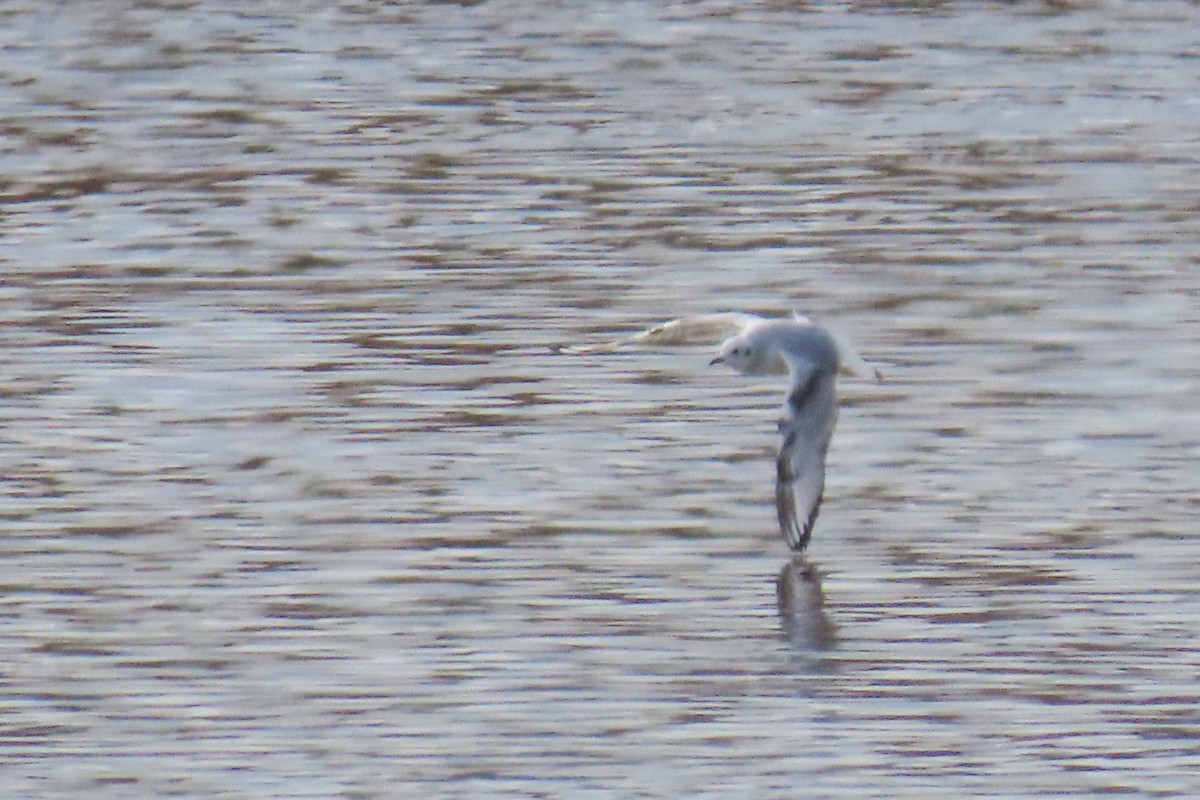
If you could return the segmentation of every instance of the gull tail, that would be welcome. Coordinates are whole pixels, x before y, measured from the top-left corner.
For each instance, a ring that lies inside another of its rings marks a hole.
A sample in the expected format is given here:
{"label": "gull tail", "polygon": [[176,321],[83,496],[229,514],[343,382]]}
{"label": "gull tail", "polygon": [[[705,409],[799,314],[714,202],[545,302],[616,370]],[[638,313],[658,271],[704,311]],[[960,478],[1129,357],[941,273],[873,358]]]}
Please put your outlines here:
{"label": "gull tail", "polygon": [[883,382],[883,374],[879,369],[862,358],[847,339],[836,332],[826,329],[837,348],[841,369],[860,379],[872,379],[877,382]]}

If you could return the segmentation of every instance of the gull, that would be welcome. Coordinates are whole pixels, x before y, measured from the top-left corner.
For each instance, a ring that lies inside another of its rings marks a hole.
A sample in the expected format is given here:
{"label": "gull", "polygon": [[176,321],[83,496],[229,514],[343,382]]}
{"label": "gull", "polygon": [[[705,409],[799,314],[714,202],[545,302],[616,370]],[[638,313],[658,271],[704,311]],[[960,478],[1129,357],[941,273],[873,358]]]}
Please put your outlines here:
{"label": "gull", "polygon": [[700,344],[726,336],[711,364],[724,364],[741,374],[750,376],[788,374],[790,382],[778,424],[781,441],[776,461],[775,505],[782,535],[792,551],[803,551],[810,541],[823,496],[826,456],[837,419],[836,375],[841,370],[881,380],[880,372],[866,363],[844,339],[795,312],[791,318],[769,319],[742,313],[724,313],[682,318],[663,323],[626,339],[603,345],[579,345],[556,348],[561,353],[604,353],[640,345]]}

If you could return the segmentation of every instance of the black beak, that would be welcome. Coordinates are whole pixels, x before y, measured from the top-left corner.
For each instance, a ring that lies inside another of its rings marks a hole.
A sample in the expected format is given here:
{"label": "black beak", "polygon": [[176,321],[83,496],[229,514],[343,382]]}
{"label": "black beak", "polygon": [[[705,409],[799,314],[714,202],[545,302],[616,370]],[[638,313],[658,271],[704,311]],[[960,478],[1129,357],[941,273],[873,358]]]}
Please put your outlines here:
{"label": "black beak", "polygon": [[717,356],[710,361],[710,366],[718,364],[723,363],[725,359],[721,356]]}

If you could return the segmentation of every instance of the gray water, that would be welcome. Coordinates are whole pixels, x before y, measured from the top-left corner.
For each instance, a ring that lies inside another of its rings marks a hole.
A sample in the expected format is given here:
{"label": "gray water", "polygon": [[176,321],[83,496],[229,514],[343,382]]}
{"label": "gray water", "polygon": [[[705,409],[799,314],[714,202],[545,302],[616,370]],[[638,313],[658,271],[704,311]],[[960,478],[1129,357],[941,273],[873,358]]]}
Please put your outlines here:
{"label": "gray water", "polygon": [[[1195,797],[1200,791],[1200,475],[1197,403],[1200,293],[1200,5],[1179,2],[927,3],[720,2],[28,2],[0,3],[0,559],[0,777],[10,797],[673,798]],[[835,326],[885,371],[885,383],[844,381],[823,509],[806,562],[792,563],[774,522],[772,474],[781,383],[711,369],[703,346],[570,356],[551,351],[562,342],[603,342],[678,315],[728,310],[787,315],[793,307]]]}

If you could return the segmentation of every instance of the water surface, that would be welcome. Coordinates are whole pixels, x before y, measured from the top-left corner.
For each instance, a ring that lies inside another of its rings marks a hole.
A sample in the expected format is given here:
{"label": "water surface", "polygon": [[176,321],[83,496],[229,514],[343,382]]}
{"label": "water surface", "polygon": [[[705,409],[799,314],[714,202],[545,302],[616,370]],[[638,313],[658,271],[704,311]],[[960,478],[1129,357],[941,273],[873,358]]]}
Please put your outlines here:
{"label": "water surface", "polygon": [[[1193,797],[1200,789],[1200,706],[1197,380],[1200,186],[1200,10],[1192,3],[432,3],[245,3],[7,3],[0,28],[0,337],[0,557],[5,565],[0,644],[0,775],[20,797],[485,797],[670,798]],[[710,370],[705,347],[564,357],[552,345],[615,338],[675,315],[730,310],[786,315],[794,307],[836,326],[886,371],[884,384],[845,382],[821,519],[806,564],[794,565],[779,537],[770,500],[779,384]]]}

